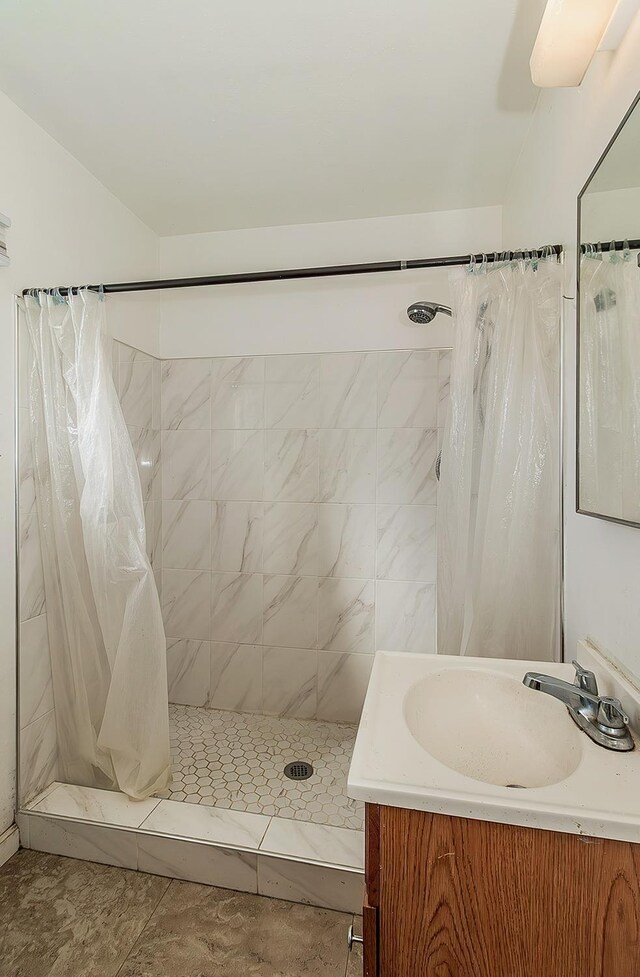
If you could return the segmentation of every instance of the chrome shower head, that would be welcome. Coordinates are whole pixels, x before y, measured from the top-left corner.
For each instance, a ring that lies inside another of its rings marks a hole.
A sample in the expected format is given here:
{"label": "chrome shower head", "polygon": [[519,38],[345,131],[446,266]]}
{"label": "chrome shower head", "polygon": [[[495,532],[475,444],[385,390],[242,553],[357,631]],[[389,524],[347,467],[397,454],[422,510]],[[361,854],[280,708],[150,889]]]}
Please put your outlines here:
{"label": "chrome shower head", "polygon": [[447,315],[451,316],[452,312],[451,308],[434,302],[416,302],[407,308],[407,314],[410,320],[417,324],[428,324],[434,319],[437,313],[441,312]]}

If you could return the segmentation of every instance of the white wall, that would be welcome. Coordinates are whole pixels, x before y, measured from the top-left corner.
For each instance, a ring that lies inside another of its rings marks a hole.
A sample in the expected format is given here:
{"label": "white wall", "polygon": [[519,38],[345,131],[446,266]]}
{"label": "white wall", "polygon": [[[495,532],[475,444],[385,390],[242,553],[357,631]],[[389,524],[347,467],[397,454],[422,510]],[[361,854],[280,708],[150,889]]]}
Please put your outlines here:
{"label": "white wall", "polygon": [[[581,216],[581,230],[582,242],[595,243],[616,240],[635,239],[640,233],[640,186],[616,190],[588,192],[582,197]],[[640,172],[637,177],[640,183]],[[640,117],[635,121],[640,123]]]}
{"label": "white wall", "polygon": [[577,639],[586,635],[636,673],[640,675],[640,531],[575,513],[575,260],[577,195],[640,87],[640,19],[638,15],[617,53],[598,53],[581,88],[542,92],[531,126],[509,188],[504,207],[504,233],[506,247],[523,241],[561,243],[567,248],[567,262],[565,314],[565,414],[566,422],[565,513],[567,658],[574,654]]}
{"label": "white wall", "polygon": [[[317,352],[451,346],[450,322],[441,316],[429,327],[414,327],[406,317],[406,306],[421,298],[448,303],[447,270],[424,270],[337,278],[165,291],[161,307],[161,356],[168,357],[243,355],[285,352]],[[425,214],[178,236],[160,239],[162,278],[447,255],[501,249],[501,207],[491,207]]]}
{"label": "white wall", "polygon": [[[28,286],[116,280],[157,276],[158,238],[134,216],[86,170],[0,92],[0,130],[3,142],[0,157],[0,210],[14,221],[7,236],[12,262],[9,268],[0,268],[0,549],[3,555],[0,576],[0,834],[13,820],[15,781],[15,735],[14,430],[14,293]],[[124,332],[146,348],[157,347],[157,326],[154,303],[134,297],[127,300],[114,298],[109,305],[114,334]]]}

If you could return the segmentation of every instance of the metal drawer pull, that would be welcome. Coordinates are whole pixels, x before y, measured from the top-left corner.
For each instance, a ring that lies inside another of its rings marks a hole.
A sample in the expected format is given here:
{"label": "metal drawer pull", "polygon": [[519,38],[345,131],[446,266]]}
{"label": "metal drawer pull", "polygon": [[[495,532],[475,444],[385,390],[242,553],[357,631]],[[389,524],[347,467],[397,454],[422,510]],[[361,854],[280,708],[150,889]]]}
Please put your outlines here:
{"label": "metal drawer pull", "polygon": [[354,944],[363,944],[363,937],[354,934],[354,928],[352,923],[348,930],[348,934],[347,939],[349,952],[353,949]]}

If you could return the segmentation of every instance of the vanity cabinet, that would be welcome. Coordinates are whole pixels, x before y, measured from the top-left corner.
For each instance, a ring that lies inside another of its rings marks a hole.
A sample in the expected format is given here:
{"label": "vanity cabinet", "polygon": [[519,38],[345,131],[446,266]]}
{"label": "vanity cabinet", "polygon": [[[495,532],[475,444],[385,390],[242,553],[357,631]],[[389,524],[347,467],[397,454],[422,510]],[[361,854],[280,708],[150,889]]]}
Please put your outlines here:
{"label": "vanity cabinet", "polygon": [[366,806],[365,904],[363,913],[364,977],[640,977],[640,845],[370,804]]}

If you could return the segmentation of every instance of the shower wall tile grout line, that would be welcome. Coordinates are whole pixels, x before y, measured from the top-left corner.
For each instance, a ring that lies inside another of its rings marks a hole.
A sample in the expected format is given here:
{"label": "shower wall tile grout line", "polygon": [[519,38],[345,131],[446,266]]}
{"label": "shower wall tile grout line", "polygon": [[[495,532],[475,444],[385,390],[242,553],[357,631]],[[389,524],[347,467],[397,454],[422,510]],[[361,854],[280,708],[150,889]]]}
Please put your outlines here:
{"label": "shower wall tile grout line", "polygon": [[[437,534],[437,487],[431,470],[440,446],[450,349],[161,359],[114,341],[112,370],[138,462],[143,490],[149,556],[158,585],[167,632],[170,699],[178,703],[304,719],[357,722],[375,649],[435,651],[435,550]],[[19,478],[22,487],[20,573],[23,595],[23,645],[47,619],[44,598],[38,595],[42,567],[29,490],[29,452],[21,452]],[[55,714],[39,704],[21,732],[23,755],[34,754],[35,762],[21,789],[23,801],[56,775]],[[45,702],[47,674],[22,668],[21,685],[33,703]],[[19,389],[19,429],[28,413],[23,389]],[[405,605],[420,610],[413,620],[404,616]],[[25,337],[20,335],[22,357],[26,356]],[[415,476],[422,464],[424,479]]]}
{"label": "shower wall tile grout line", "polygon": [[[434,464],[438,448],[438,421],[443,353],[439,349],[353,353],[289,354],[162,361],[160,403],[162,423],[160,542],[154,568],[160,569],[165,623],[168,635],[171,698],[178,703],[202,705],[202,676],[209,674],[206,700],[227,709],[258,708],[272,714],[357,721],[375,647],[433,650],[435,570],[426,567],[434,562],[437,492],[432,473],[415,477],[416,465]],[[252,551],[249,564],[234,555],[234,547],[246,548],[250,505],[260,517],[252,524],[264,537],[264,552]],[[209,430],[212,444],[203,481],[191,467],[207,450],[203,435]],[[373,450],[368,466],[353,450],[365,437]],[[321,482],[329,470],[343,480],[328,493]],[[420,617],[407,625],[403,601],[418,608]],[[320,454],[333,444],[345,453],[320,463]],[[208,395],[193,396],[206,374]],[[203,503],[208,503],[212,529],[206,529]],[[252,690],[262,686],[260,707]],[[274,482],[275,462],[283,469]],[[368,549],[370,566],[361,562]],[[224,426],[217,428],[216,410]]]}

